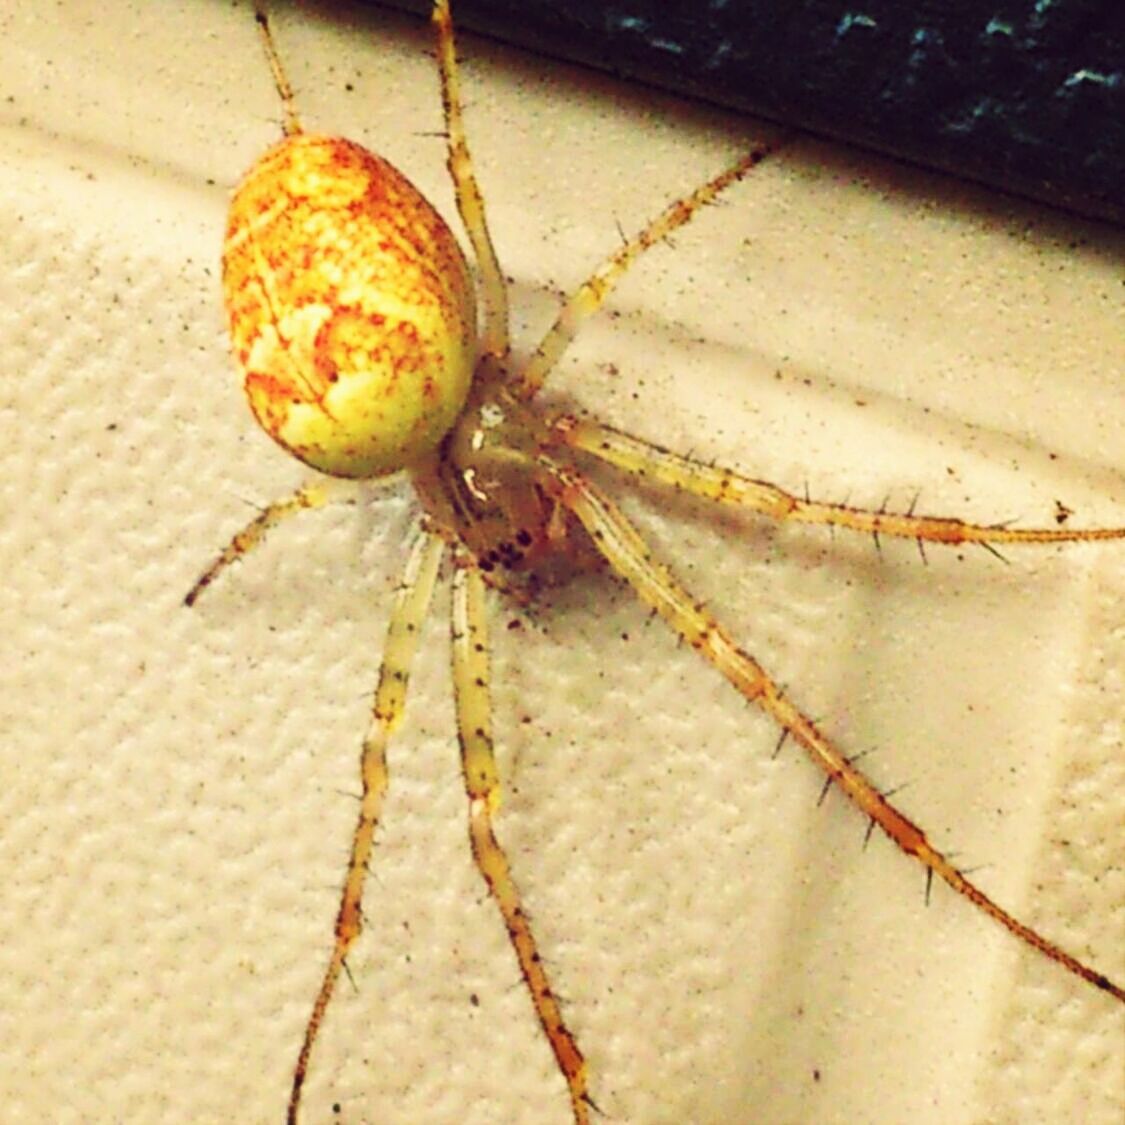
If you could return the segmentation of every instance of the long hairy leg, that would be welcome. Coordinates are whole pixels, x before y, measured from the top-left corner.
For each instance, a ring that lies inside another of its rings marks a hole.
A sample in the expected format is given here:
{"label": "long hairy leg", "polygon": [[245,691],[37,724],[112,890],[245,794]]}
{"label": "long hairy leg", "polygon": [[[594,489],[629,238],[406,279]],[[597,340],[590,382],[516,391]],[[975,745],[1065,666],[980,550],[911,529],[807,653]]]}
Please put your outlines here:
{"label": "long hairy leg", "polygon": [[484,305],[484,325],[483,348],[486,353],[500,357],[508,353],[510,345],[507,291],[487,224],[484,201],[475,176],[464,128],[458,66],[449,0],[435,0],[431,18],[437,37],[437,56],[441,80],[441,89],[448,148],[447,166],[453,181],[458,209],[475,254]]}
{"label": "long hairy leg", "polygon": [[481,571],[468,558],[461,558],[454,575],[452,600],[452,656],[458,728],[464,781],[469,802],[469,833],[474,859],[502,915],[536,1014],[568,1087],[576,1125],[588,1125],[591,1103],[587,1090],[586,1064],[575,1040],[564,1021],[541,958],[507,858],[494,833],[493,818],[500,801],[500,784],[494,755],[491,728],[490,680],[485,587]]}
{"label": "long hairy leg", "polygon": [[296,108],[294,95],[274,43],[264,0],[254,0],[255,18],[261,34],[265,51],[277,91],[283,103],[284,115],[283,131],[286,136],[292,136],[303,131]]}
{"label": "long hairy leg", "polygon": [[426,531],[415,541],[396,594],[388,625],[369,729],[363,743],[360,760],[362,795],[339,910],[336,918],[334,947],[312,1009],[294,1071],[287,1113],[287,1125],[295,1125],[311,1053],[348,952],[363,927],[361,900],[376,829],[387,784],[386,748],[391,735],[400,723],[404,711],[408,681],[422,623],[426,618],[444,549],[443,540]]}
{"label": "long hairy leg", "polygon": [[302,487],[287,497],[271,503],[261,510],[258,515],[240,530],[197,580],[184,598],[184,604],[190,607],[226,568],[259,545],[271,529],[299,512],[322,507],[332,502],[354,502],[356,498],[355,484],[323,478]]}
{"label": "long hairy leg", "polygon": [[587,452],[629,474],[720,503],[748,508],[773,520],[840,527],[878,537],[887,536],[948,545],[975,543],[982,545],[1083,542],[1125,538],[1125,527],[1081,529],[1047,528],[1015,528],[1004,525],[978,525],[954,518],[891,512],[802,499],[769,482],[752,479],[728,469],[706,465],[600,423],[568,416],[555,420],[553,431],[564,445]]}
{"label": "long hairy leg", "polygon": [[698,604],[663,565],[655,561],[646,543],[614,505],[575,471],[555,465],[545,453],[540,460],[553,477],[560,501],[578,517],[609,564],[651,608],[728,680],[746,699],[768,713],[809,755],[814,762],[898,847],[1022,941],[1097,988],[1125,1003],[1125,990],[1004,910],[929,842],[923,831],[903,814],[878,789],[789,698],[755,658],[739,647],[714,617]]}
{"label": "long hairy leg", "polygon": [[636,235],[625,242],[596,269],[565,301],[554,323],[512,384],[513,394],[526,401],[534,396],[571,342],[583,322],[599,309],[611,291],[635,260],[645,251],[688,222],[699,209],[715,200],[722,191],[738,181],[781,146],[783,139],[759,143],[736,162],[689,194],[675,201]]}

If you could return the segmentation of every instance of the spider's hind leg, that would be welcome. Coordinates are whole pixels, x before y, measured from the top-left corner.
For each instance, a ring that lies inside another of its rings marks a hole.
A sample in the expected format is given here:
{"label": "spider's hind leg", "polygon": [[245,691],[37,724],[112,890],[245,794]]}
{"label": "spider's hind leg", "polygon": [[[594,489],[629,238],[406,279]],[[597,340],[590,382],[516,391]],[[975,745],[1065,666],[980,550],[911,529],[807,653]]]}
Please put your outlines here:
{"label": "spider's hind leg", "polygon": [[469,558],[461,556],[454,574],[451,619],[453,676],[463,776],[469,803],[469,834],[474,859],[501,914],[541,1026],[568,1087],[575,1125],[588,1125],[591,1102],[587,1089],[586,1064],[574,1037],[563,1020],[558,998],[552,989],[506,855],[495,835],[492,819],[500,800],[500,786],[492,739],[489,658],[484,580],[481,571]]}

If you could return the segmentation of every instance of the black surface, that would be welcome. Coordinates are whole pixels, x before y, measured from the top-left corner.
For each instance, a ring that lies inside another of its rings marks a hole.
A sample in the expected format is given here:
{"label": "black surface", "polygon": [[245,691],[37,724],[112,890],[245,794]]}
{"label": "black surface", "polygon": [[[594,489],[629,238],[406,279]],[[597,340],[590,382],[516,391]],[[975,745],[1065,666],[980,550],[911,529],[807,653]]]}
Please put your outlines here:
{"label": "black surface", "polygon": [[[455,23],[494,37],[828,135],[1096,217],[1125,221],[1125,0],[855,0],[803,0],[617,0],[454,0]],[[428,13],[428,0],[393,0],[385,5]]]}

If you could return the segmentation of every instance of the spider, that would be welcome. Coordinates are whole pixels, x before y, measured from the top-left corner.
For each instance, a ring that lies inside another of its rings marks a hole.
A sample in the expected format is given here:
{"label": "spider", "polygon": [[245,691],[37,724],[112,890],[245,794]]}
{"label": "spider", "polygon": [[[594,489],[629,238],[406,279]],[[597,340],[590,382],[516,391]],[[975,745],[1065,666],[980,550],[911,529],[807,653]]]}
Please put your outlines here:
{"label": "spider", "polygon": [[394,167],[349,140],[305,133],[262,6],[255,13],[285,116],[283,139],[251,166],[231,201],[223,259],[224,291],[233,347],[255,419],[277,443],[320,474],[293,494],[269,505],[238,533],[196,582],[184,600],[190,607],[228,566],[255,548],[276,524],[345,495],[338,482],[408,476],[420,506],[419,526],[391,610],[369,727],[361,749],[362,794],[329,957],[294,1066],[286,1119],[296,1123],[316,1046],[348,955],[362,931],[364,886],[388,781],[386,746],[403,717],[414,652],[445,559],[451,564],[452,674],[472,855],[501,916],[538,1022],[557,1063],[576,1125],[586,1125],[597,1108],[584,1055],[564,1013],[494,822],[501,792],[491,733],[488,594],[532,606],[548,587],[606,566],[747,700],[777,723],[779,751],[788,741],[801,747],[869,821],[925,869],[928,888],[935,875],[1022,942],[1120,1002],[1124,990],[995,903],[901,811],[771,675],[678,580],[589,473],[600,462],[637,481],[788,522],[914,541],[919,549],[972,544],[997,554],[1003,546],[1125,539],[1125,529],[1017,528],[950,518],[820,501],[675,453],[571,411],[543,409],[535,399],[578,331],[634,262],[782,146],[785,138],[758,143],[730,166],[668,208],[620,246],[565,300],[553,325],[524,363],[511,357],[506,285],[494,252],[465,136],[449,0],[435,0],[433,12],[451,176],[459,212],[474,253],[478,283],[445,221]]}

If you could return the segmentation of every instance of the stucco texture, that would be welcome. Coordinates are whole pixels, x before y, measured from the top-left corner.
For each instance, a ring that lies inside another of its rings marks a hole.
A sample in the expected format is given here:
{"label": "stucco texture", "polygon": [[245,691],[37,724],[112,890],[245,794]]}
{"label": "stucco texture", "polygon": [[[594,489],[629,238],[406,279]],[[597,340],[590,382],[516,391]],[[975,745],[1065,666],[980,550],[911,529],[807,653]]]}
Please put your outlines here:
{"label": "stucco texture", "polygon": [[[0,1102],[4,1123],[280,1123],[301,1031],[326,958],[355,807],[357,753],[410,517],[406,489],[293,520],[187,611],[182,595],[256,505],[286,493],[303,473],[253,425],[226,350],[217,275],[225,202],[241,173],[278,133],[280,112],[248,6],[202,1],[155,5],[8,2],[0,19],[0,449],[0,634]],[[626,1124],[1120,1122],[1125,1058],[1123,1009],[1023,948],[940,885],[925,903],[924,878],[835,793],[818,806],[821,777],[775,731],[616,583],[594,576],[560,591],[530,616],[495,603],[495,724],[507,792],[499,826],[607,1121]],[[1075,526],[1125,523],[1125,402],[1121,394],[1122,234],[860,154],[800,139],[638,266],[552,377],[552,390],[645,437],[820,497],[978,518],[1052,524],[1061,503]],[[629,487],[601,474],[684,580],[822,723],[878,779],[1003,904],[1119,980],[1125,973],[1122,668],[1125,664],[1125,549],[1118,545],[1005,552],[930,550],[790,528]],[[470,859],[451,705],[444,585],[423,642],[406,722],[391,746],[391,787],[366,896],[367,924],[312,1061],[305,1120],[316,1125],[566,1125],[566,1093],[535,1025],[502,926]],[[467,122],[500,258],[512,280],[518,346],[529,349],[564,291],[642,221],[735,156],[764,126],[466,40]],[[276,29],[306,122],[377,148],[452,218],[428,31],[405,17],[283,8]]]}

